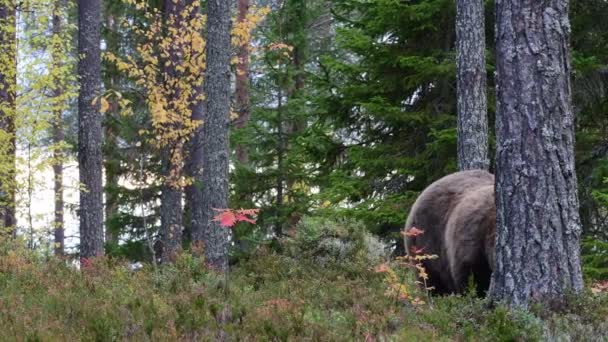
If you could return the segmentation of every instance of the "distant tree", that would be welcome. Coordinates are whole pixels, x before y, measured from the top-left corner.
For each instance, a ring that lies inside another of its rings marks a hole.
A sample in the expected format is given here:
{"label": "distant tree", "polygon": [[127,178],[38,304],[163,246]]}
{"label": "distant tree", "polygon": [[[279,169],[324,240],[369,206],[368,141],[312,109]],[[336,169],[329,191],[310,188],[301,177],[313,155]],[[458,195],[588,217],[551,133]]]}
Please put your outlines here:
{"label": "distant tree", "polygon": [[193,241],[203,241],[206,259],[210,264],[219,269],[228,269],[228,257],[229,231],[217,222],[212,220],[215,215],[214,209],[228,209],[229,143],[228,137],[230,108],[230,74],[231,40],[231,12],[233,1],[229,0],[208,0],[207,5],[207,65],[204,82],[206,99],[203,128],[203,138],[202,142],[204,171],[202,175],[203,197],[203,231],[193,231]]}
{"label": "distant tree", "polygon": [[54,87],[52,94],[54,100],[52,125],[53,135],[53,162],[54,184],[55,201],[54,202],[54,254],[60,256],[64,254],[65,242],[64,224],[63,175],[63,161],[65,157],[64,144],[65,136],[62,117],[65,106],[66,99],[63,98],[64,92],[63,85],[65,82],[61,77],[65,50],[64,46],[66,42],[62,40],[67,37],[63,33],[63,19],[66,12],[64,9],[65,4],[63,0],[56,0],[52,12],[52,34],[51,43],[52,73],[54,77]]}
{"label": "distant tree", "polygon": [[488,148],[488,129],[486,87],[485,34],[484,0],[456,0],[456,8],[457,83],[458,137],[458,164],[460,170],[478,169],[489,170]]}
{"label": "distant tree", "polygon": [[[111,98],[110,109],[105,114],[103,125],[104,133],[104,170],[105,182],[104,186],[105,202],[104,212],[105,224],[105,242],[107,246],[117,245],[119,232],[114,229],[113,223],[118,213],[118,196],[117,192],[121,161],[116,154],[118,153],[117,134],[116,130],[113,124],[119,116],[119,104]],[[119,22],[117,19],[116,12],[124,9],[113,1],[106,1],[104,11],[105,16],[104,27],[102,31],[102,38],[106,43],[106,50],[109,52],[119,54]],[[102,66],[103,70],[102,74],[104,85],[106,89],[117,89],[120,75],[114,66],[106,63],[102,60]]]}
{"label": "distant tree", "polygon": [[16,151],[15,136],[16,90],[16,50],[17,46],[16,39],[16,4],[14,0],[3,0],[0,4],[0,50],[2,54],[0,61],[0,228],[10,230],[13,236],[16,232],[14,228],[16,224],[15,211],[15,188],[16,184],[15,155]]}
{"label": "distant tree", "polygon": [[580,292],[583,287],[579,243],[581,229],[574,158],[574,116],[571,99],[568,0],[560,0],[540,3],[511,0],[496,1],[497,116],[497,186],[496,191],[497,223],[496,263],[489,295],[494,302],[505,302],[510,305],[526,307],[530,302],[540,300],[561,301],[568,292]]}
{"label": "distant tree", "polygon": [[[236,110],[239,115],[235,122],[235,128],[239,129],[243,129],[251,117],[249,82],[250,54],[250,44],[243,44],[237,47],[237,59],[235,93]],[[237,19],[239,24],[246,21],[250,6],[250,0],[238,0],[237,5],[238,14]],[[238,143],[236,147],[236,159],[242,164],[246,165],[249,160],[249,155],[246,144]]]}
{"label": "distant tree", "polygon": [[102,163],[102,117],[100,113],[101,97],[101,54],[100,43],[102,11],[101,0],[78,0],[78,54],[80,58],[78,64],[78,73],[80,85],[78,104],[78,157],[81,183],[79,217],[80,215],[80,252],[81,258],[88,258],[104,254]]}
{"label": "distant tree", "polygon": [[[181,163],[177,156],[182,154],[182,144],[178,143],[166,143],[161,149],[161,172],[164,179],[161,194],[161,229],[160,234],[162,245],[162,261],[166,263],[174,260],[182,245],[183,215],[182,201],[183,197],[183,190],[180,185],[175,182],[172,176],[180,173]],[[169,36],[175,31],[179,31],[183,22],[181,14],[185,11],[186,1],[164,0],[163,17],[166,25],[165,29]],[[165,72],[170,79],[175,79],[179,72],[176,67],[182,63],[183,50],[181,44],[172,41],[167,57],[168,63],[164,66]],[[166,101],[171,103],[176,101],[176,97],[185,96],[180,92],[181,88],[172,93]]]}
{"label": "distant tree", "polygon": [[[188,149],[186,157],[186,171],[191,180],[192,184],[188,185],[185,190],[186,198],[186,204],[185,213],[188,220],[185,225],[187,234],[186,239],[192,239],[192,232],[201,232],[204,228],[204,222],[203,191],[201,182],[203,166],[203,129],[201,125],[197,125],[193,132],[190,140],[187,145]],[[190,103],[191,120],[195,122],[201,122],[204,118],[204,101],[196,101]],[[198,84],[193,89],[193,97],[203,97],[203,84]],[[200,12],[200,1],[196,0],[186,0],[187,4],[191,6],[195,6],[195,11]]]}

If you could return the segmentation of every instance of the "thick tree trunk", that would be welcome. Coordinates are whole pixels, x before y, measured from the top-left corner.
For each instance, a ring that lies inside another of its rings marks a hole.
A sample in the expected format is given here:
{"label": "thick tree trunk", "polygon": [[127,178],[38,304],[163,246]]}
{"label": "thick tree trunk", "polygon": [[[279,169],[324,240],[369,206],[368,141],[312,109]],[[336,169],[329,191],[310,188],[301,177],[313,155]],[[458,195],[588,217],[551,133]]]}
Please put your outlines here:
{"label": "thick tree trunk", "polygon": [[486,87],[484,1],[480,0],[457,0],[456,28],[457,44],[457,100],[458,122],[458,162],[460,170],[480,169],[489,170],[488,147],[488,131]]}
{"label": "thick tree trunk", "polygon": [[15,227],[16,223],[15,214],[15,156],[16,150],[14,117],[16,110],[16,28],[16,17],[15,4],[13,0],[3,0],[0,10],[0,49],[3,53],[5,62],[0,67],[0,130],[3,134],[0,143],[0,162],[5,171],[0,176],[0,225],[1,233],[8,232],[14,236],[16,232]]}
{"label": "thick tree trunk", "polygon": [[581,227],[578,210],[577,185],[574,164],[574,117],[571,103],[568,0],[554,0],[546,2],[524,2],[516,0],[498,0],[496,4],[497,24],[497,172],[496,202],[497,206],[497,237],[495,269],[489,294],[493,301],[503,301],[513,306],[527,306],[529,302],[539,300],[560,301],[568,291],[580,292],[583,286],[580,261],[579,240]]}
{"label": "thick tree trunk", "polygon": [[81,189],[80,194],[80,208],[79,212],[80,220],[81,258],[88,258],[104,254],[103,243],[103,199],[102,176],[102,133],[99,95],[101,95],[101,54],[100,45],[101,23],[101,0],[78,0],[79,31],[78,36],[78,50],[80,58],[78,65],[78,72],[80,83],[80,90],[78,102],[79,108],[78,153]]}
{"label": "thick tree trunk", "polygon": [[[245,45],[238,47],[237,56],[238,59],[236,71],[236,87],[235,91],[236,95],[236,108],[239,115],[235,123],[235,126],[238,130],[244,128],[248,122],[251,114],[250,109],[249,72],[250,57],[249,44],[245,44]],[[250,0],[238,0],[238,22],[245,22],[250,6]],[[236,147],[236,156],[238,161],[242,164],[247,164],[249,160],[249,154],[246,146],[242,144],[238,144]]]}
{"label": "thick tree trunk", "polygon": [[[54,254],[61,257],[64,253],[64,212],[63,189],[63,165],[64,153],[62,145],[64,141],[63,121],[62,117],[63,107],[61,98],[63,94],[62,83],[62,79],[56,79],[54,83],[53,95],[54,99],[53,138],[53,142],[55,146],[53,151],[54,195]],[[54,37],[60,37],[62,30],[62,1],[56,1],[52,19],[52,32]],[[53,46],[53,66],[57,71],[61,66],[61,53],[63,50],[60,43],[54,42],[59,46]]]}
{"label": "thick tree trunk", "polygon": [[211,221],[216,214],[213,209],[228,208],[229,144],[228,140],[230,101],[230,86],[231,22],[230,14],[232,4],[232,0],[208,0],[207,5],[207,67],[204,84],[206,95],[206,101],[205,120],[203,126],[203,139],[202,143],[204,168],[202,177],[204,214],[203,221],[204,228],[202,232],[195,232],[194,239],[203,241],[205,254],[208,263],[220,270],[226,270],[228,266],[228,247],[230,238],[229,230],[220,226],[218,222]]}

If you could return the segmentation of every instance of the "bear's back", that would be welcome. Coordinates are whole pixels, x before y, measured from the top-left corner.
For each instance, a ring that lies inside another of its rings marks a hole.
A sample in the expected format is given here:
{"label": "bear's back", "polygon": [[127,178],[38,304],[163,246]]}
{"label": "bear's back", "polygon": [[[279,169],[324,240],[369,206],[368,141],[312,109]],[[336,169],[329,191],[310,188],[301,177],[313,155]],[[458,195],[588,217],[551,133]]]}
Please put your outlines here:
{"label": "bear's back", "polygon": [[424,231],[422,235],[411,237],[406,235],[405,244],[409,255],[413,246],[423,254],[438,255],[438,259],[431,261],[425,262],[425,266],[431,280],[430,286],[434,286],[439,293],[445,293],[452,292],[454,288],[448,269],[449,268],[445,255],[444,235],[448,218],[460,200],[467,192],[494,184],[494,177],[491,173],[481,170],[472,170],[454,173],[446,176],[433,183],[422,192],[412,207],[405,226],[406,233],[410,228],[415,227]]}

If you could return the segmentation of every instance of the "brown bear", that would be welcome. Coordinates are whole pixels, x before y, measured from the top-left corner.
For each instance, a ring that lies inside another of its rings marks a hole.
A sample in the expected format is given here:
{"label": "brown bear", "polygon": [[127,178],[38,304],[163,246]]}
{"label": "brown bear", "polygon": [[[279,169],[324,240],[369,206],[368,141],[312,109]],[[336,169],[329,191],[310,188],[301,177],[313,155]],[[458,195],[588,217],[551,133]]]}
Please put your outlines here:
{"label": "brown bear", "polygon": [[422,261],[429,276],[427,286],[435,288],[433,292],[440,294],[461,293],[466,289],[467,281],[471,274],[474,278],[479,296],[485,294],[489,286],[491,273],[494,265],[495,223],[496,214],[494,188],[494,175],[479,169],[454,173],[444,177],[433,183],[422,192],[412,207],[405,226],[406,232],[415,227],[423,231],[421,235],[405,237],[405,243],[409,254],[416,253],[438,255],[438,259]]}

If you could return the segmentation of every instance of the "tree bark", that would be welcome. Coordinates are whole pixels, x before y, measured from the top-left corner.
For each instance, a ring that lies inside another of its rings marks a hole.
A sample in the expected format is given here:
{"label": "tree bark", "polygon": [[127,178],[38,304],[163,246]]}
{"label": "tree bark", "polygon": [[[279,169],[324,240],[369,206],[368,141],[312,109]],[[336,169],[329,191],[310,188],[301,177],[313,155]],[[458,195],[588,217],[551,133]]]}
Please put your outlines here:
{"label": "tree bark", "polygon": [[[162,263],[168,263],[173,262],[180,251],[182,246],[183,213],[182,208],[182,198],[183,192],[181,188],[169,183],[165,183],[162,188],[160,213],[161,217],[161,223],[160,236],[162,245],[161,260]],[[168,151],[164,151],[163,164],[163,174],[170,174],[172,165],[170,161],[171,157],[167,157]]]}
{"label": "tree bark", "polygon": [[[236,108],[238,112],[238,117],[235,123],[236,129],[243,129],[249,121],[251,115],[250,106],[249,77],[249,71],[250,57],[249,44],[245,44],[242,46],[238,46],[237,55],[238,60],[236,70],[236,83],[235,87],[236,99]],[[245,21],[250,7],[250,0],[238,0],[238,15],[237,19],[240,23]],[[241,164],[246,165],[249,160],[249,154],[246,146],[239,143],[236,147],[236,158]]]}
{"label": "tree bark", "polygon": [[[203,192],[201,183],[203,167],[203,152],[202,147],[203,135],[202,122],[204,118],[204,102],[196,99],[205,92],[202,85],[194,88],[190,103],[191,119],[199,124],[194,131],[188,145],[188,150],[186,166],[187,175],[192,179],[193,183],[185,188],[186,199],[186,206],[185,211],[187,219],[186,229],[186,239],[193,240],[194,232],[202,232],[204,228],[203,222],[204,216],[202,202],[203,204]],[[191,14],[196,14],[200,12],[200,1],[194,0],[188,0],[187,7],[195,8]]]}
{"label": "tree bark", "polygon": [[14,116],[16,112],[16,10],[14,0],[3,0],[0,9],[0,48],[3,55],[2,64],[0,68],[0,129],[2,133],[0,151],[0,162],[4,171],[0,178],[0,217],[1,233],[8,233],[15,237],[16,232],[15,203],[15,185],[16,181],[15,158],[16,149]]}
{"label": "tree bark", "polygon": [[457,52],[457,101],[458,123],[458,162],[460,170],[480,169],[489,170],[488,147],[488,131],[486,87],[485,34],[484,0],[457,0],[456,28]]}
{"label": "tree bark", "polygon": [[[183,153],[183,148],[180,143],[176,142],[164,147],[161,152],[162,162],[162,174],[164,178],[164,183],[162,187],[161,200],[161,223],[160,236],[162,245],[161,262],[166,263],[173,262],[180,251],[182,246],[183,214],[182,199],[183,195],[183,191],[180,185],[176,184],[175,175],[181,174],[181,165],[177,165],[175,155]],[[179,32],[183,19],[182,15],[185,11],[187,5],[185,1],[164,0],[163,14],[167,32],[171,27]],[[172,80],[177,79],[179,74],[177,67],[182,64],[183,54],[183,45],[175,43],[170,48],[168,59],[168,63],[165,67],[166,79]],[[173,99],[178,98],[181,94],[181,89],[177,88],[173,94]],[[169,103],[174,102],[172,99],[167,99]],[[180,110],[175,108],[171,108],[171,110]]]}
{"label": "tree bark", "polygon": [[205,254],[208,263],[215,268],[222,270],[228,270],[228,247],[230,238],[229,230],[220,226],[218,222],[212,221],[215,214],[214,209],[223,209],[228,207],[229,144],[228,140],[230,101],[230,86],[231,22],[230,13],[232,4],[232,0],[208,0],[207,5],[207,67],[204,84],[206,96],[205,109],[205,119],[203,125],[203,139],[202,143],[204,168],[202,177],[203,193],[203,232],[196,231],[194,235],[195,240],[203,241]]}
{"label": "tree bark", "polygon": [[79,31],[78,36],[78,49],[79,55],[78,72],[80,83],[80,89],[78,103],[79,108],[78,153],[81,186],[80,195],[80,207],[79,211],[80,221],[81,258],[88,258],[104,254],[103,238],[103,199],[102,176],[102,133],[99,95],[101,95],[101,52],[100,47],[102,0],[78,0]]}
{"label": "tree bark", "polygon": [[[191,139],[188,144],[188,150],[186,170],[188,176],[193,180],[193,184],[187,186],[185,190],[186,200],[186,204],[185,211],[187,219],[186,232],[186,239],[193,240],[195,235],[199,237],[204,228],[203,222],[204,216],[203,211],[203,191],[202,187],[203,155],[202,145],[203,135],[202,126],[199,125],[194,131]],[[198,102],[191,107],[191,116],[192,120],[201,121],[204,119],[204,106],[202,102]],[[194,94],[200,94],[203,90],[198,88]]]}
{"label": "tree bark", "polygon": [[561,301],[567,291],[580,292],[583,287],[581,272],[579,241],[581,226],[578,210],[577,185],[574,164],[574,116],[571,103],[568,0],[556,0],[541,2],[524,2],[516,0],[498,0],[496,4],[497,54],[497,177],[496,182],[497,227],[496,263],[489,295],[493,302],[503,301],[512,306],[526,307],[531,301]]}
{"label": "tree bark", "polygon": [[[53,112],[53,142],[55,146],[53,150],[54,196],[54,254],[57,256],[63,256],[64,252],[64,212],[63,189],[63,165],[64,153],[62,145],[64,142],[65,137],[63,129],[63,121],[62,117],[63,109],[62,98],[63,92],[61,75],[57,78],[54,83],[53,95],[54,99]],[[57,0],[54,5],[52,21],[52,32],[55,39],[60,40],[62,29],[62,0]],[[63,51],[61,43],[55,41],[52,50],[53,67],[57,70],[61,69],[62,64],[61,60]]]}

